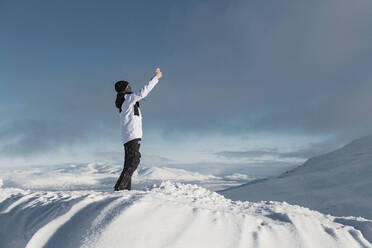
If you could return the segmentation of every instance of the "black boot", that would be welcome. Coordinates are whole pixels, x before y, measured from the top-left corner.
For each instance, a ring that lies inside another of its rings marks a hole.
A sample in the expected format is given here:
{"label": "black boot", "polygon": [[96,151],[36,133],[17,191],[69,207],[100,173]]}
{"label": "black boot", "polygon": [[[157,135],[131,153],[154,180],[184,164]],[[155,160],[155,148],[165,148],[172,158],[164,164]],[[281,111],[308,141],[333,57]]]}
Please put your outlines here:
{"label": "black boot", "polygon": [[131,190],[131,175],[128,174],[123,171],[118,180],[115,186],[115,191],[124,190]]}
{"label": "black boot", "polygon": [[123,179],[125,171],[124,173],[124,170],[122,170],[122,171],[119,178],[118,179],[114,187],[115,192],[116,191],[119,191],[120,190],[119,187]]}

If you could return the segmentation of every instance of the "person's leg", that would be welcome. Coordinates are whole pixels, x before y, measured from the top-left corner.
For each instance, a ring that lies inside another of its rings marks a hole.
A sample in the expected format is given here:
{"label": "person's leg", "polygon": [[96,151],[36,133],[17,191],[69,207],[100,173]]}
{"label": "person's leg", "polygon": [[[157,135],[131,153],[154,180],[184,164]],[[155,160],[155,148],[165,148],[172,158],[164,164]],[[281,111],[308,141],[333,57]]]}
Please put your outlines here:
{"label": "person's leg", "polygon": [[124,177],[125,169],[127,167],[126,165],[128,161],[127,160],[127,148],[124,144],[124,164],[123,169],[114,187],[114,191],[123,190],[123,188],[121,189],[119,187],[121,183],[122,182]]}
{"label": "person's leg", "polygon": [[131,177],[128,178],[128,183],[126,185],[125,189],[127,190],[131,190]]}
{"label": "person's leg", "polygon": [[134,172],[137,168],[140,162],[140,159],[141,155],[139,151],[140,145],[137,139],[130,141],[125,144],[125,161],[124,168],[120,176],[116,185],[115,186],[115,190],[121,190],[125,189],[130,190],[131,188],[131,178]]}

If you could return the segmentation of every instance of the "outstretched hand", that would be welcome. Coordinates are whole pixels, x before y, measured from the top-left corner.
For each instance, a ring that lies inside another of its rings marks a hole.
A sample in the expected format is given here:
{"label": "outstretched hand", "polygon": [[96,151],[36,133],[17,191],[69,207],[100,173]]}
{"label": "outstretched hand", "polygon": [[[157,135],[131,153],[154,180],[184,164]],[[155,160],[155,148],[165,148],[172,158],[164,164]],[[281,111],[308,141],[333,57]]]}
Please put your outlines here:
{"label": "outstretched hand", "polygon": [[159,80],[162,76],[162,71],[161,73],[160,68],[157,68],[155,71],[155,75]]}

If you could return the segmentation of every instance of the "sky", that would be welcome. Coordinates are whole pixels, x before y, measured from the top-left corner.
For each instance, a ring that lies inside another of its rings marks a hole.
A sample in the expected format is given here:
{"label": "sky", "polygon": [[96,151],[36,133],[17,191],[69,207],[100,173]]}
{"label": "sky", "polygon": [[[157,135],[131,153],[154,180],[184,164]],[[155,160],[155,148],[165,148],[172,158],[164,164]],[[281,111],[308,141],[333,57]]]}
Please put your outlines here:
{"label": "sky", "polygon": [[368,0],[346,0],[222,1],[218,0],[182,1],[0,1],[0,167],[92,161],[112,161],[123,163],[123,148],[120,137],[118,111],[114,105],[115,98],[114,83],[119,80],[128,80],[135,91],[148,82],[157,66],[161,68],[163,77],[147,98],[141,101],[144,135],[141,147],[144,162],[150,165],[187,164],[195,166],[236,164],[240,166],[259,165],[272,167],[300,163],[306,159],[338,148],[355,139],[372,133],[372,107],[370,95],[372,88],[372,28],[372,2]]}

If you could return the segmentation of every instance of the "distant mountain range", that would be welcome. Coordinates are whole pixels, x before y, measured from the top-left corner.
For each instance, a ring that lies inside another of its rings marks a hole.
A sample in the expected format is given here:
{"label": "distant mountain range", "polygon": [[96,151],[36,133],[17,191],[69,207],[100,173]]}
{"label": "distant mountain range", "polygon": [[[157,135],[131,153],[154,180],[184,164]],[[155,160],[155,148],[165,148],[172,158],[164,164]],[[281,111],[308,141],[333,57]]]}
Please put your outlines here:
{"label": "distant mountain range", "polygon": [[[12,170],[4,170],[0,171],[0,187],[7,188],[17,188],[35,190],[78,190],[91,189],[109,191],[113,191],[113,187],[122,169],[122,165],[115,165],[96,162],[91,163],[73,164],[54,166],[38,166],[27,168],[19,168]],[[216,176],[209,174],[203,174],[182,169],[177,168],[159,167],[141,167],[134,173],[132,182],[133,189],[142,189],[155,184],[159,184],[165,180],[197,184],[212,190],[220,190],[239,185],[250,180],[256,179],[247,175],[238,173],[222,176]]]}

